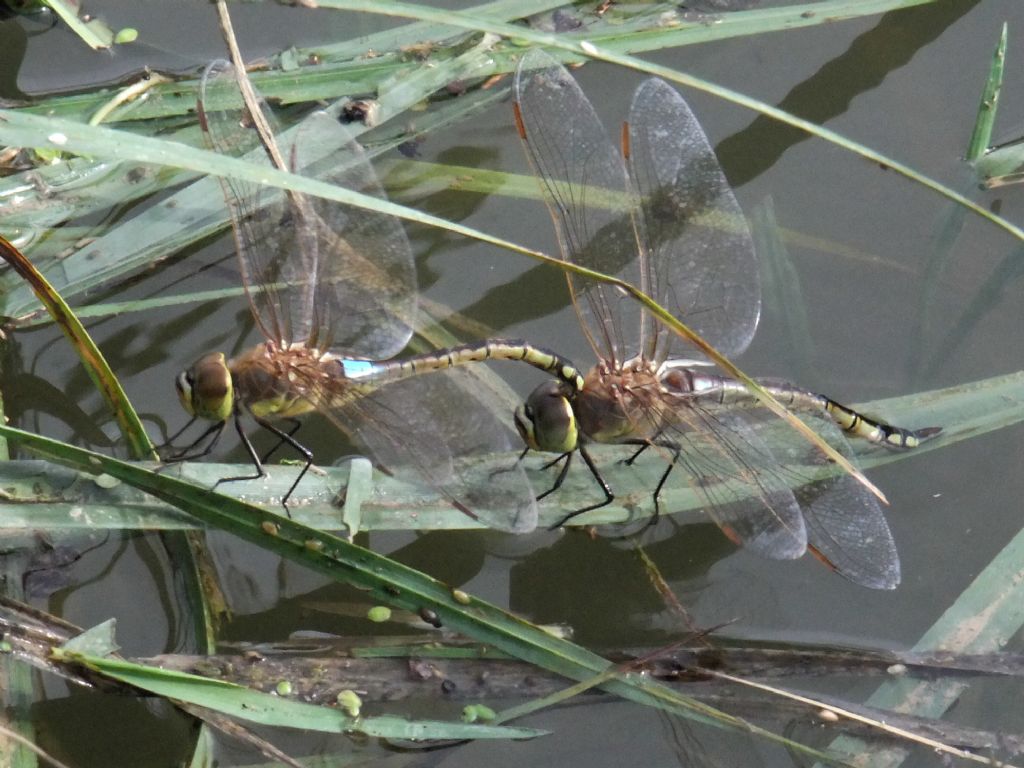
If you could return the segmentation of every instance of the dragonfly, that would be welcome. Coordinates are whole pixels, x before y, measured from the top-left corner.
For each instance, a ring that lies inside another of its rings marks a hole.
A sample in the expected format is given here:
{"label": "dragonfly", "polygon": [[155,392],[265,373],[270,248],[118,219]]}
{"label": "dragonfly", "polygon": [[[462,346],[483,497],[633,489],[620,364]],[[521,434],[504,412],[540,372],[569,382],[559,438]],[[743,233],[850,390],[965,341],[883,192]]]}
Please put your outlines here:
{"label": "dragonfly", "polygon": [[[900,583],[899,557],[890,529],[875,497],[852,476],[837,473],[823,454],[790,428],[770,429],[773,417],[739,381],[707,372],[708,360],[673,358],[677,337],[619,288],[572,274],[567,275],[573,305],[598,362],[585,376],[583,389],[572,391],[553,379],[540,385],[517,411],[514,420],[527,449],[557,453],[564,462],[549,494],[559,488],[577,451],[603,491],[604,499],[572,513],[559,522],[610,503],[615,496],[586,449],[590,443],[628,444],[638,449],[628,462],[650,447],[665,455],[668,464],[654,491],[654,522],[659,512],[659,497],[670,477],[685,474],[708,514],[733,542],[772,559],[794,559],[809,550],[844,577],[871,588],[892,589]],[[702,129],[682,96],[660,79],[647,79],[635,92],[618,151],[582,90],[565,68],[544,52],[534,49],[522,57],[514,81],[515,123],[552,217],[564,260],[624,279],[667,308],[726,356],[737,356],[749,346],[760,318],[761,294],[757,256],[745,217]],[[843,456],[854,459],[844,432],[896,449],[911,448],[940,431],[936,426],[912,431],[868,418],[832,400],[784,382],[764,380],[763,385]]]}
{"label": "dragonfly", "polygon": [[[230,215],[242,281],[262,341],[231,360],[221,351],[203,355],[175,379],[179,401],[192,418],[209,422],[207,430],[171,460],[186,460],[209,454],[231,420],[254,466],[253,475],[218,482],[264,477],[264,464],[276,448],[287,444],[302,456],[306,464],[281,502],[287,512],[289,499],[313,461],[312,453],[294,438],[301,416],[314,411],[322,413],[388,472],[412,472],[440,492],[459,509],[490,528],[522,533],[537,527],[537,504],[523,470],[497,472],[482,483],[462,458],[512,449],[516,434],[495,416],[493,405],[477,379],[451,368],[485,360],[521,360],[548,372],[572,390],[582,385],[582,377],[566,358],[519,340],[488,340],[392,361],[413,335],[417,303],[417,287],[412,251],[401,221],[392,216],[231,178],[221,180]],[[291,169],[382,200],[386,196],[363,149],[339,121],[322,111],[306,119],[292,141],[280,142],[279,155]],[[210,146],[231,157],[254,152],[259,162],[270,163],[270,150],[260,150],[254,116],[245,108],[235,70],[225,61],[211,63],[203,75],[198,106],[200,121]],[[278,438],[274,447],[260,458],[245,432],[243,418],[249,419]],[[262,115],[272,127],[273,115],[261,99]]]}

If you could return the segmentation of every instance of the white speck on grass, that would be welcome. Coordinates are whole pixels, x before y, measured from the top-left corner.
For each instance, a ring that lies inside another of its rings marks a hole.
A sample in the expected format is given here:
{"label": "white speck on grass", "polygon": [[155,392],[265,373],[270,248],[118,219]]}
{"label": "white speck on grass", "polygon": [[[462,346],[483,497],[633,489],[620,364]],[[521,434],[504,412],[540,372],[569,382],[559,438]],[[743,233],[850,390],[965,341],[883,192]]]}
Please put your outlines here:
{"label": "white speck on grass", "polygon": [[580,48],[586,53],[592,55],[596,55],[598,52],[596,46],[588,41],[580,41]]}
{"label": "white speck on grass", "polygon": [[60,146],[62,146],[66,144],[68,140],[67,136],[62,133],[53,133],[48,136],[48,141],[53,144]]}
{"label": "white speck on grass", "polygon": [[97,486],[104,489],[110,489],[120,485],[121,481],[117,478],[105,473],[95,476],[94,481]]}

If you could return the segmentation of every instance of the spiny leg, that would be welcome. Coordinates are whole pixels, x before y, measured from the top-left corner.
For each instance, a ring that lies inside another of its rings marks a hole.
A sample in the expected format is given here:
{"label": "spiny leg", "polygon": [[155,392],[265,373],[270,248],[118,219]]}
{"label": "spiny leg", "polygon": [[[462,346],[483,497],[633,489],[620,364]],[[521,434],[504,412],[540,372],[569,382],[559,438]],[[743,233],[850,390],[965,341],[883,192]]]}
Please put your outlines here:
{"label": "spiny leg", "polygon": [[[520,466],[527,455],[532,449],[527,445],[519,455],[515,463],[508,467],[500,467],[490,472],[488,476],[492,479],[500,475],[514,472],[521,467]],[[543,497],[537,497],[538,500]]]}
{"label": "spiny leg", "polygon": [[602,501],[574,511],[566,515],[553,525],[549,527],[549,530],[553,530],[563,526],[570,520],[581,514],[603,507],[611,503],[615,497],[607,483],[594,463],[592,458],[583,445],[579,445],[578,450],[580,454],[596,481],[603,491],[606,498]]}
{"label": "spiny leg", "polygon": [[653,445],[663,445],[662,439],[663,431],[659,430],[652,438],[641,438],[626,440],[625,444],[639,445],[638,449],[629,458],[622,460],[622,463],[628,466],[632,466],[635,462],[647,449]]}
{"label": "spiny leg", "polygon": [[[645,524],[644,529],[648,528],[656,524],[660,516],[660,494],[666,483],[670,474],[675,467],[679,459],[681,452],[681,447],[677,444],[669,442],[660,442],[659,447],[666,448],[670,450],[672,454],[671,460],[662,475],[653,493],[654,511],[652,516],[649,521]],[[647,446],[642,446],[636,455],[643,451]]]}
{"label": "spiny leg", "polygon": [[545,471],[554,466],[563,460],[565,460],[554,482],[550,488],[537,496],[535,500],[539,501],[543,499],[560,488],[564,482],[571,464],[573,452],[569,451],[561,454],[552,460],[543,464],[540,471]]}
{"label": "spiny leg", "polygon": [[[557,456],[553,459],[547,462],[540,467],[540,470],[545,471],[551,467],[557,464],[565,458],[568,457],[571,459],[572,451],[568,451]],[[521,455],[525,457],[525,452]],[[527,451],[530,449],[526,449]]]}
{"label": "spiny leg", "polygon": [[647,441],[643,441],[640,446],[632,455],[627,458],[622,460],[622,463],[628,466],[632,466],[639,457],[650,447],[651,443]]}
{"label": "spiny leg", "polygon": [[671,460],[660,478],[652,495],[654,510],[652,515],[644,525],[635,533],[639,533],[656,524],[660,517],[660,494],[666,483],[681,454],[681,447],[673,441],[659,438],[660,432],[653,439],[639,439],[624,441],[628,444],[638,445],[637,450],[629,457],[623,460],[624,465],[631,466],[648,448],[655,446],[669,450],[672,455]]}
{"label": "spiny leg", "polygon": [[[174,455],[163,457],[164,462],[176,463],[204,458],[211,453],[217,444],[227,424],[226,420],[212,424],[190,444]],[[200,450],[193,450],[203,441],[212,434],[213,435],[208,444]],[[182,433],[184,429],[176,434],[172,440]],[[186,427],[190,425],[196,419],[192,419]]]}
{"label": "spiny leg", "polygon": [[[252,464],[256,471],[256,475],[234,476],[220,479],[214,484],[213,488],[217,488],[220,484],[234,482],[258,479],[265,476],[266,472],[253,445],[245,433],[242,427],[240,415],[236,413],[233,420],[236,431],[242,443],[250,457]],[[264,426],[261,422],[257,418],[257,423]],[[266,427],[273,431],[273,427]]]}
{"label": "spiny leg", "polygon": [[[160,445],[155,448],[158,452],[169,448],[173,448],[173,442],[177,439],[195,423],[198,417],[193,416],[184,426],[168,438]],[[194,441],[185,450],[191,449],[198,441]],[[207,429],[203,436],[209,432]]]}
{"label": "spiny leg", "polygon": [[[278,437],[280,443],[287,443],[304,458],[305,463],[302,469],[282,499],[282,504],[289,518],[291,517],[287,502],[313,463],[313,453],[292,437],[292,432],[285,432],[263,419],[254,417],[257,424]],[[250,443],[249,448],[255,460],[254,452]],[[259,470],[264,471],[261,464]]]}
{"label": "spiny leg", "polygon": [[[290,434],[281,430],[266,420],[254,416],[254,421],[279,439],[279,443],[286,443],[298,452],[305,460],[305,465],[282,499],[281,503],[288,517],[292,517],[286,503],[311,465],[313,456],[312,452],[293,438]],[[222,478],[215,483],[214,488],[223,483],[258,479],[266,475],[266,471],[254,447],[242,428],[240,417],[237,413],[234,420],[236,430],[256,470],[256,474],[252,475]]]}
{"label": "spiny leg", "polygon": [[[573,451],[569,451],[560,454],[540,467],[539,471],[545,471],[565,459],[565,462],[552,486],[534,498],[539,501],[558,490],[562,485],[568,472]],[[490,475],[492,478],[499,474],[506,472],[514,471],[523,461],[532,449],[527,445],[520,454],[514,466],[506,469],[498,469],[493,471]]]}
{"label": "spiny leg", "polygon": [[[270,458],[286,441],[279,438],[275,445],[265,452],[259,461],[263,464],[267,463]],[[282,421],[290,422],[291,426],[287,431],[288,437],[294,437],[295,433],[298,431],[302,424],[301,420],[294,418],[287,418]]]}
{"label": "spiny leg", "polygon": [[660,516],[660,494],[667,481],[669,476],[679,459],[681,452],[681,447],[672,441],[658,438],[663,433],[659,432],[653,439],[638,439],[625,441],[629,444],[639,445],[637,449],[631,456],[621,461],[628,466],[632,466],[639,457],[652,446],[668,449],[672,454],[672,458],[662,475],[652,495],[654,507],[653,514],[643,526],[635,533],[640,533],[656,524]]}

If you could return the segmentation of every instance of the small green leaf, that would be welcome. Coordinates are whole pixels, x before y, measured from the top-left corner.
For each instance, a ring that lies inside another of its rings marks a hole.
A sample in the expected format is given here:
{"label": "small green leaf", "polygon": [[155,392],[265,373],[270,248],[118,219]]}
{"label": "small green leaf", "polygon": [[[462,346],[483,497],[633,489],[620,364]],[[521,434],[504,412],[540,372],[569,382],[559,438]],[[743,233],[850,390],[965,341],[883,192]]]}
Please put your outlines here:
{"label": "small green leaf", "polygon": [[496,717],[495,711],[486,705],[478,704],[467,705],[463,710],[462,718],[465,723],[474,723],[480,721],[493,721]]}
{"label": "small green leaf", "polygon": [[362,705],[362,701],[359,695],[350,689],[346,689],[338,693],[336,700],[341,709],[353,718],[359,717]]}
{"label": "small green leaf", "polygon": [[134,42],[138,37],[138,31],[133,28],[123,28],[116,32],[113,39],[114,44],[124,44]]}
{"label": "small green leaf", "polygon": [[367,619],[373,622],[379,623],[388,622],[391,618],[391,609],[385,606],[374,606],[367,611]]}

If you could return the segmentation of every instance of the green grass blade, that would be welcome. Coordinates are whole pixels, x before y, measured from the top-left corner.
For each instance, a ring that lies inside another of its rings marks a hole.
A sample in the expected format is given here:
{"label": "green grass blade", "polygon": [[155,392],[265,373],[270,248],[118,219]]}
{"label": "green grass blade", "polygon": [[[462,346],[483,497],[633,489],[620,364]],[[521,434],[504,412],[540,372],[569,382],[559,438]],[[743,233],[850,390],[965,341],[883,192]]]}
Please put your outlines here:
{"label": "green grass blade", "polygon": [[694,19],[670,16],[678,10],[678,4],[663,4],[652,10],[651,17],[658,19],[658,23],[637,28],[627,22],[604,29],[588,28],[587,39],[598,47],[622,53],[635,53],[740,37],[795,30],[887,13],[930,3],[936,0],[825,0],[821,2],[795,3],[772,8],[762,8],[701,15]]}
{"label": "green grass blade", "polygon": [[[156,457],[152,444],[126,394],[100,351],[73,312],[69,309],[61,296],[22,254],[0,236],[0,254],[32,288],[76,351],[88,374],[112,410],[133,455],[140,457]],[[185,537],[166,536],[163,543],[179,565],[181,577],[176,584],[187,592],[191,604],[197,606],[194,616],[199,646],[211,649],[214,617],[211,612],[211,605],[218,605],[220,594],[214,590],[215,578],[201,578],[197,570],[202,564],[202,554],[208,550],[191,539],[198,534],[189,531]]]}
{"label": "green grass blade", "polygon": [[105,49],[113,46],[115,34],[106,24],[97,19],[87,21],[79,17],[79,5],[68,0],[41,0],[43,5],[47,6],[87,45],[94,50]]}
{"label": "green grass blade", "polygon": [[978,160],[990,145],[993,127],[998,110],[999,99],[1003,78],[1008,32],[1008,27],[1005,22],[1002,27],[1000,38],[995,50],[989,73],[979,106],[975,124],[966,153],[966,159],[971,162]]}
{"label": "green grass blade", "polygon": [[[452,26],[460,26],[442,13],[422,21],[355,41],[291,50],[279,56],[270,69],[251,73],[251,79],[265,97],[283,105],[378,93],[382,82],[402,79],[419,66],[418,59],[402,51],[402,46],[438,41],[437,47],[429,51],[430,64],[444,72],[447,58],[465,44],[465,34],[452,39]],[[628,7],[620,18],[616,8],[587,24],[588,40],[611,51],[636,53],[768,32],[789,30],[868,16],[923,4],[935,0],[829,0],[821,2],[704,16],[693,22],[679,16],[677,3],[656,3],[637,13]],[[190,113],[198,91],[198,78],[156,86],[153,98],[132,106],[130,113],[119,115],[134,121]],[[48,98],[25,108],[36,113],[87,120],[110,99],[106,91]],[[523,3],[499,2],[466,9],[461,15],[479,20],[479,31],[486,31],[485,25],[512,21],[565,4],[533,1]],[[481,76],[511,72],[519,55],[514,45],[495,49],[492,67]],[[525,40],[530,31],[524,27],[511,27],[521,31]],[[323,61],[296,67],[294,62]],[[374,57],[365,56],[372,49]]]}
{"label": "green grass blade", "polygon": [[[449,25],[432,23],[412,23],[355,39],[316,47],[313,52],[326,61],[346,61],[360,58],[371,52],[400,52],[403,47],[422,44],[431,41],[444,41],[452,37]],[[464,10],[479,17],[497,21],[515,21],[565,6],[565,0],[497,0],[492,2],[469,7]],[[300,49],[297,53],[301,56],[305,51]]]}
{"label": "green grass blade", "polygon": [[315,705],[287,698],[287,681],[282,681],[281,692],[277,695],[262,693],[228,682],[113,658],[91,655],[72,650],[54,649],[53,657],[59,661],[82,665],[100,675],[160,696],[204,707],[232,717],[263,725],[301,729],[329,733],[361,733],[372,737],[411,740],[486,739],[532,738],[547,732],[535,729],[435,721],[411,721],[392,716],[352,717],[339,708]]}
{"label": "green grass blade", "polygon": [[78,319],[66,304],[63,299],[25,257],[5,239],[0,235],[0,255],[32,288],[78,354],[81,361],[91,379],[103,396],[118,422],[131,451],[137,457],[155,457],[152,444],[126,394],[102,354]]}
{"label": "green grass blade", "polygon": [[[325,575],[368,592],[366,600],[429,616],[433,623],[493,646],[509,655],[574,680],[586,681],[611,669],[612,663],[580,646],[554,636],[486,602],[460,594],[457,598],[449,586],[413,569],[339,538],[260,508],[132,464],[23,431],[0,425],[0,435],[50,460],[84,472],[114,477],[181,509],[205,522]],[[682,695],[643,676],[626,674],[603,683],[602,688],[629,701],[657,708],[726,729],[754,735],[818,759],[829,760],[828,756]]]}

